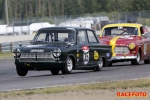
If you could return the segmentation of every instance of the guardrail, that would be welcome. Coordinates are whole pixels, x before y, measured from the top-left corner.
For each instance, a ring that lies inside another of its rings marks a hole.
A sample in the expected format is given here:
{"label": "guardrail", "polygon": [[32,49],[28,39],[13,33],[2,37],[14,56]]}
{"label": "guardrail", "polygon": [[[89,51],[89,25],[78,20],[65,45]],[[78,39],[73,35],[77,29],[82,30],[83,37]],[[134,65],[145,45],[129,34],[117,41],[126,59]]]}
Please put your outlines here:
{"label": "guardrail", "polygon": [[28,45],[32,42],[29,40],[27,41],[20,41],[12,42],[8,42],[0,43],[0,52],[12,52],[14,48],[15,48],[19,47],[19,43],[22,43],[23,46]]}

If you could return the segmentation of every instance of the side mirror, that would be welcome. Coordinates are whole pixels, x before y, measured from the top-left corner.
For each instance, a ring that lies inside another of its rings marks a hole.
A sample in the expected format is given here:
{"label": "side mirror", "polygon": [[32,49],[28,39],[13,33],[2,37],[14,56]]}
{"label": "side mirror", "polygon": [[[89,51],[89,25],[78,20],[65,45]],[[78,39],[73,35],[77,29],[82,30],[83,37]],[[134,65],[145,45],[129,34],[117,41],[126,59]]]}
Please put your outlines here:
{"label": "side mirror", "polygon": [[72,46],[71,45],[71,43],[69,42],[67,42],[67,46],[66,47]]}
{"label": "side mirror", "polygon": [[69,47],[74,45],[74,43],[68,42],[66,42],[66,47]]}
{"label": "side mirror", "polygon": [[148,37],[149,33],[144,33],[143,32],[142,37],[146,39]]}

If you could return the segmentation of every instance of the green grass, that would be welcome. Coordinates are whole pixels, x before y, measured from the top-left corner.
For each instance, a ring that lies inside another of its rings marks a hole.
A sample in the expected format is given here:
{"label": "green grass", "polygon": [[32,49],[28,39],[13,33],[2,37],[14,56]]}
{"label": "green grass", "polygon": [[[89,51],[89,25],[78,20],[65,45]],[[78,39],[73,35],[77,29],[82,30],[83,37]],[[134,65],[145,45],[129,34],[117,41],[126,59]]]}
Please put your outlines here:
{"label": "green grass", "polygon": [[12,52],[8,52],[4,53],[5,52],[0,52],[0,59],[13,58],[13,56]]}
{"label": "green grass", "polygon": [[150,78],[145,78],[147,79],[130,80],[119,81],[111,82],[105,82],[95,83],[80,85],[65,86],[53,87],[40,89],[30,90],[22,90],[7,92],[0,92],[0,97],[2,98],[6,98],[10,96],[27,95],[25,96],[36,94],[54,94],[63,92],[74,91],[92,90],[96,90],[100,89],[107,90],[122,89],[133,88],[139,87],[140,88],[146,87],[150,87]]}

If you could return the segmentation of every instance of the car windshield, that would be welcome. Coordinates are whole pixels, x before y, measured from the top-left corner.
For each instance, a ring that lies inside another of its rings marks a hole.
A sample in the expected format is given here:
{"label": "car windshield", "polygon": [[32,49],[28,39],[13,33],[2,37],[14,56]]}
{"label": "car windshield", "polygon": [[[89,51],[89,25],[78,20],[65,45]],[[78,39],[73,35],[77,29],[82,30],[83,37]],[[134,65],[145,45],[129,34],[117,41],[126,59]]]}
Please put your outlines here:
{"label": "car windshield", "polygon": [[34,38],[34,40],[32,41],[39,42],[49,42],[47,43],[52,42],[75,42],[75,31],[71,30],[40,30]]}
{"label": "car windshield", "polygon": [[113,27],[105,28],[103,32],[103,36],[113,36],[126,35],[138,35],[138,29],[134,27],[124,27],[120,26],[118,27]]}

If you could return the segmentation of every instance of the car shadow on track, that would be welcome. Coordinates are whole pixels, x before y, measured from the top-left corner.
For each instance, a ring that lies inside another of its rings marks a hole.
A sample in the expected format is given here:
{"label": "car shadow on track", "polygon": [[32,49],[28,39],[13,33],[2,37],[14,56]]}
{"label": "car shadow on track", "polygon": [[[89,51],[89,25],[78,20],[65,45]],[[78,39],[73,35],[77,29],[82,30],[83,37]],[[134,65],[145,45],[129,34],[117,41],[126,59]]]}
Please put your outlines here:
{"label": "car shadow on track", "polygon": [[[33,75],[22,77],[18,77],[21,78],[27,78],[36,77],[40,77],[53,76],[59,76],[70,75],[77,74],[88,73],[95,72],[92,70],[88,70],[84,71],[80,70],[80,72],[73,72],[70,74],[62,74],[60,71],[58,75],[47,74],[43,75]],[[100,72],[100,71],[99,70],[99,72]]]}
{"label": "car shadow on track", "polygon": [[139,66],[144,65],[143,61],[141,61],[139,65],[131,65],[131,63],[129,62],[117,63],[115,63],[111,66],[106,66],[109,67],[124,67],[125,66],[132,67],[130,66],[135,67]]}
{"label": "car shadow on track", "polygon": [[100,74],[100,73],[112,71],[118,70],[118,67],[120,69],[122,67],[127,67],[125,68],[130,67],[137,67],[145,64],[142,62],[138,65],[131,65],[130,62],[126,62],[124,63],[116,63],[111,66],[105,67],[101,70],[103,71],[99,71],[87,70],[72,70],[74,71],[70,74],[63,74],[62,75],[61,70],[58,75],[47,74],[43,75],[36,75],[38,74],[34,75],[31,75],[23,77],[18,77],[20,78],[24,78],[39,77],[45,77],[49,76],[47,77],[54,76],[52,77],[57,76],[62,76],[60,77],[64,78],[64,76],[69,75],[79,74],[90,73],[94,73],[92,72],[96,73]]}

